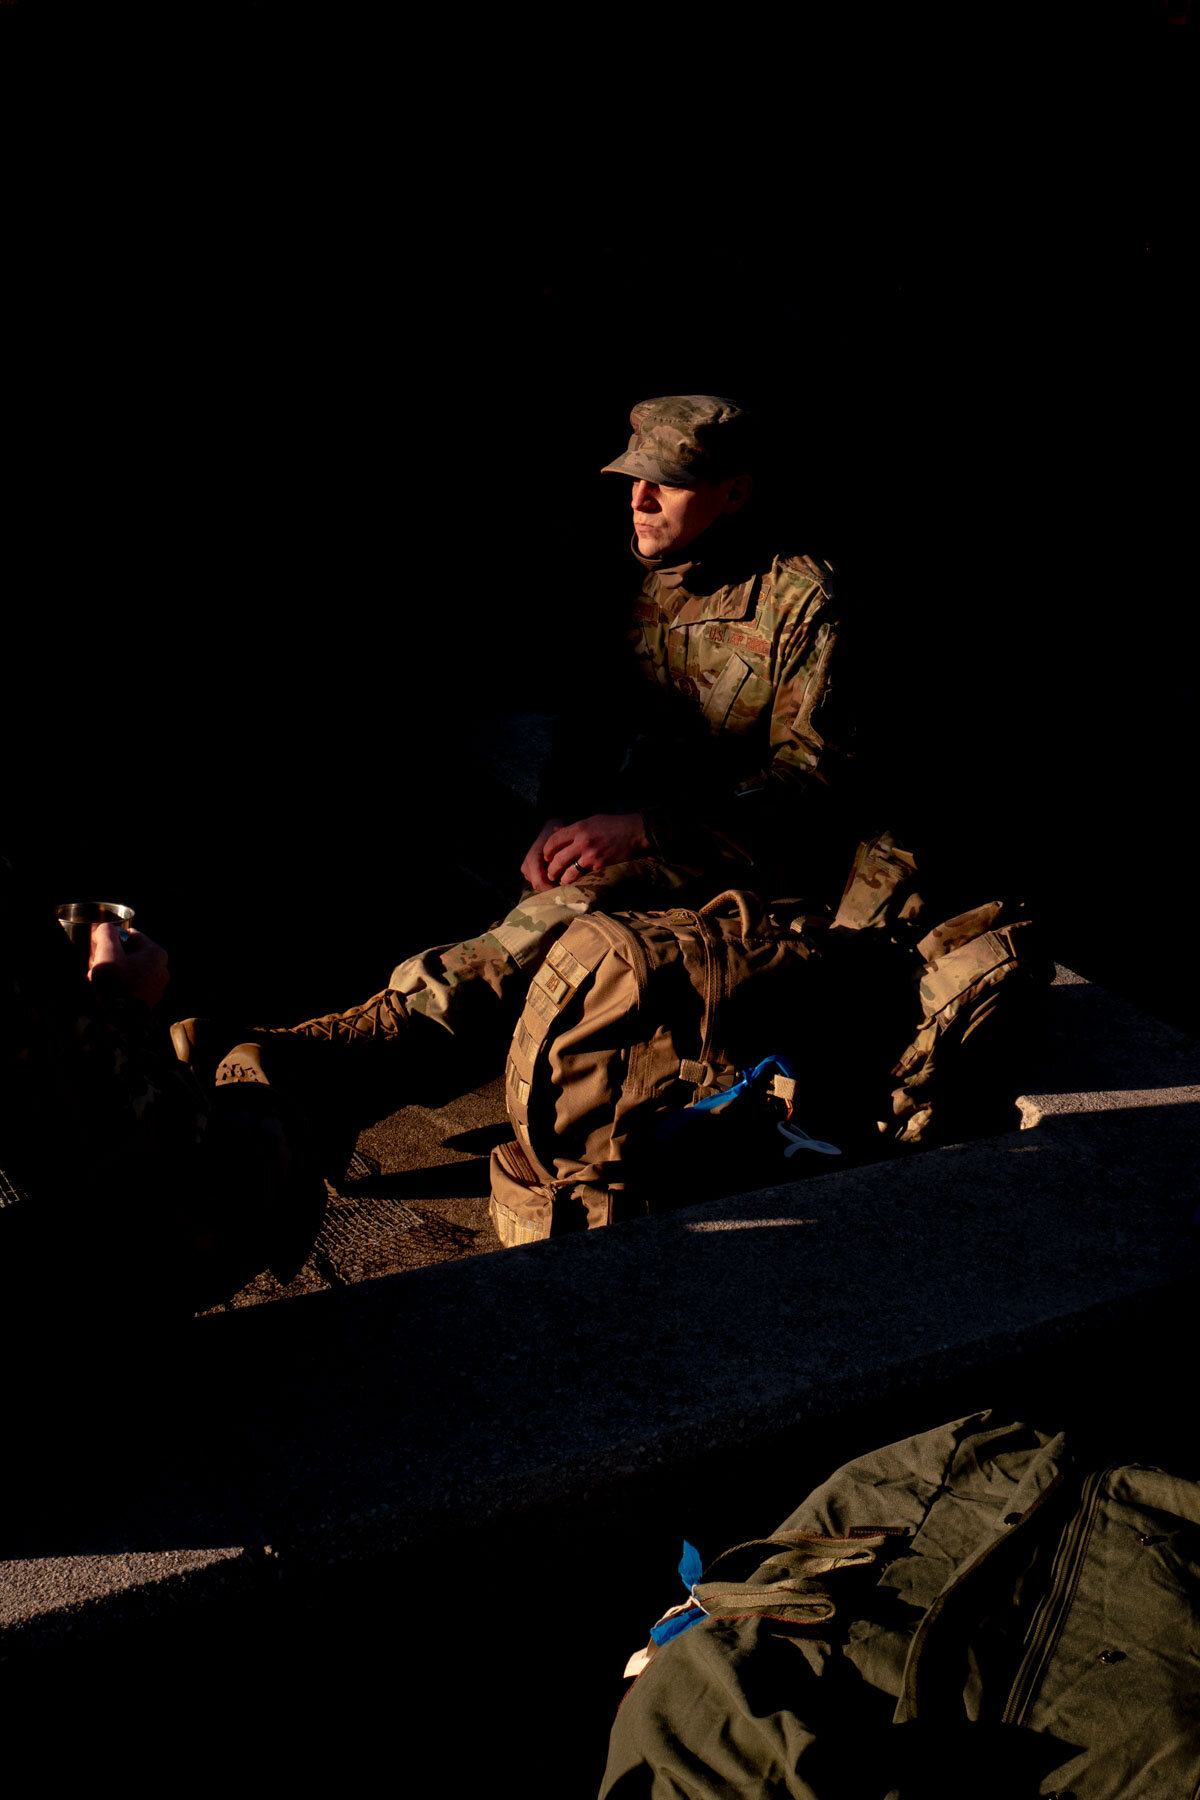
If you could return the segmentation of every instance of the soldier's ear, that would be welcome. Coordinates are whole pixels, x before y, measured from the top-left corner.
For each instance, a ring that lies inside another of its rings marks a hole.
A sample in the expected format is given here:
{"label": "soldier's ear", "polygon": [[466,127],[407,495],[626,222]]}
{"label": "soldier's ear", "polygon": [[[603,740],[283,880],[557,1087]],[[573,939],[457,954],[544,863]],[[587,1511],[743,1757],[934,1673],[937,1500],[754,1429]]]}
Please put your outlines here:
{"label": "soldier's ear", "polygon": [[725,510],[731,512],[740,509],[753,491],[753,478],[747,473],[729,479],[727,483]]}

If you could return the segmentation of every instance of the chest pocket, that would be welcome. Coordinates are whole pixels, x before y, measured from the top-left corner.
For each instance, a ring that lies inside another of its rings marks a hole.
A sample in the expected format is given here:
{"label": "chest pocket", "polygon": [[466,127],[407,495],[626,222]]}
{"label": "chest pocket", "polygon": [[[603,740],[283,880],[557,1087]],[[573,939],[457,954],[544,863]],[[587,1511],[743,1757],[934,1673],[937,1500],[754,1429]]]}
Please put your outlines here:
{"label": "chest pocket", "polygon": [[706,694],[701,710],[706,721],[715,728],[719,728],[724,722],[738,694],[751,672],[750,667],[742,657],[733,654],[726,663],[718,679]]}

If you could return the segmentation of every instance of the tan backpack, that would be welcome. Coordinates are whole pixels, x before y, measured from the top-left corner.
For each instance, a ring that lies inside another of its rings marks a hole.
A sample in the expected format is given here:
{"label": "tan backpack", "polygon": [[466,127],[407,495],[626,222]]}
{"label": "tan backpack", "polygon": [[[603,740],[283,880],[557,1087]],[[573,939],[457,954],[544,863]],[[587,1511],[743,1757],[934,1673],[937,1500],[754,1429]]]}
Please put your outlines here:
{"label": "tan backpack", "polygon": [[[735,1084],[740,1069],[770,1052],[781,1021],[795,1016],[803,1003],[804,973],[813,950],[804,938],[772,918],[754,895],[730,890],[696,911],[586,915],[571,922],[533,978],[507,1063],[507,1103],[517,1141],[492,1151],[492,1217],[503,1243],[519,1244],[565,1230],[601,1225],[648,1212],[646,1176],[653,1161],[654,1127],[663,1115]],[[784,1109],[790,1097],[781,1077],[776,1088]]]}
{"label": "tan backpack", "polygon": [[[837,1145],[851,1161],[1003,1126],[1019,1055],[1029,1044],[1047,968],[1023,908],[993,901],[927,930],[912,857],[885,834],[861,846],[836,917],[776,918],[754,894],[730,890],[698,910],[585,916],[571,922],[533,978],[507,1064],[507,1104],[516,1139],[491,1152],[491,1217],[507,1246],[643,1215],[655,1204],[684,1203],[840,1165],[824,1155]],[[778,1056],[782,1062],[742,1094],[740,1074]],[[793,1153],[810,1131],[823,1149],[805,1158]],[[723,1092],[730,1104],[709,1110]]]}

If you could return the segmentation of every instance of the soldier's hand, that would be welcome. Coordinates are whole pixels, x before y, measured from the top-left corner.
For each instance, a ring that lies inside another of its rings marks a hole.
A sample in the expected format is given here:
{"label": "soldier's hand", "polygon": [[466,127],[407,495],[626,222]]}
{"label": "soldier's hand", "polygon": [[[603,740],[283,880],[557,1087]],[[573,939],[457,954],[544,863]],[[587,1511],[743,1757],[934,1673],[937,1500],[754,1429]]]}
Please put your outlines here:
{"label": "soldier's hand", "polygon": [[568,885],[578,880],[580,876],[646,853],[651,848],[641,813],[625,814],[597,814],[563,827],[550,834],[543,847],[548,885]]}
{"label": "soldier's hand", "polygon": [[126,942],[122,944],[119,928],[111,923],[92,924],[87,975],[100,991],[117,990],[152,1008],[161,1001],[169,980],[167,951],[136,928],[128,931]]}
{"label": "soldier's hand", "polygon": [[563,820],[556,818],[545,823],[521,864],[521,873],[527,884],[537,892],[547,891],[554,884],[547,878],[544,856],[544,847],[551,835],[562,828]]}

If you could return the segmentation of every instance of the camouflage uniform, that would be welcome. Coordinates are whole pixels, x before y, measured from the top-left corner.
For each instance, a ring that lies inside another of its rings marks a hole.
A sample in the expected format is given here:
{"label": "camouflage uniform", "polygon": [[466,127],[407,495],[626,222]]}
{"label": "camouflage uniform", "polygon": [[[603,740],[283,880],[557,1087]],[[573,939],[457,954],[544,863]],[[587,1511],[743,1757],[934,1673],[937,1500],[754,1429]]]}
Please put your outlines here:
{"label": "camouflage uniform", "polygon": [[738,877],[769,892],[817,893],[843,872],[826,866],[837,833],[834,788],[845,777],[850,735],[838,659],[840,629],[833,603],[832,571],[807,556],[758,556],[746,532],[731,533],[732,542],[717,546],[714,555],[669,568],[651,568],[636,604],[631,637],[635,667],[652,701],[624,762],[623,788],[644,818],[656,855]]}
{"label": "camouflage uniform", "polygon": [[[479,937],[421,952],[393,969],[388,988],[349,1013],[308,1021],[292,1030],[311,1038],[393,1038],[420,1016],[445,1029],[425,1032],[399,1082],[366,1103],[375,1111],[397,1104],[397,1095],[434,1102],[500,1068],[532,974],[571,919],[581,913],[699,904],[733,884],[816,903],[836,901],[854,842],[838,830],[836,796],[848,763],[851,737],[836,653],[839,635],[830,568],[805,556],[775,556],[737,514],[708,529],[674,564],[634,554],[647,570],[631,621],[624,691],[612,696],[609,713],[630,726],[607,772],[591,776],[593,805],[579,805],[579,785],[546,795],[544,815],[574,820],[596,811],[641,812],[652,854],[604,868],[542,894],[527,890],[511,913]],[[630,447],[605,470],[689,488],[746,470],[745,415],[729,403],[702,395],[643,402],[632,411]],[[261,1055],[223,1063],[217,1079],[263,1079]],[[560,761],[577,778],[581,745],[574,745]],[[583,720],[584,731],[603,738],[603,722]],[[275,1043],[276,1069],[288,1053]]]}
{"label": "camouflage uniform", "polygon": [[[437,1022],[457,1043],[430,1041],[414,1073],[416,1091],[429,1098],[500,1065],[531,975],[568,922],[579,913],[699,903],[734,883],[813,902],[836,900],[852,844],[838,828],[837,790],[850,760],[851,732],[837,654],[839,636],[831,569],[809,557],[765,554],[752,528],[732,519],[710,529],[674,564],[634,554],[647,571],[631,617],[625,691],[613,697],[611,713],[632,723],[612,768],[593,788],[596,810],[641,812],[653,852],[544,893],[525,892],[512,912],[480,937],[422,952],[395,967],[387,990],[350,1014],[307,1023],[310,1035],[344,1036],[348,1018],[362,1037],[376,1036],[416,1014]],[[684,396],[635,406],[629,449],[605,470],[686,486],[740,471],[740,409],[707,396]],[[565,787],[561,805],[550,788],[546,812],[578,819]],[[577,771],[580,746],[569,746],[562,763]]]}

